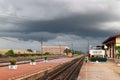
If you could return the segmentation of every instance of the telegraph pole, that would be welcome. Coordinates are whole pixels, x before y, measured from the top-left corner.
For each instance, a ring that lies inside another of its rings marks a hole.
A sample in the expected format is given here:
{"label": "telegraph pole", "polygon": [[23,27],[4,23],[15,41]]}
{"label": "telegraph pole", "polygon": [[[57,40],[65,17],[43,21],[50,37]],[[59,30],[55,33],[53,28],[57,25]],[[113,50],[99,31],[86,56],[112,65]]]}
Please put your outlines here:
{"label": "telegraph pole", "polygon": [[43,41],[41,39],[41,60],[43,56]]}
{"label": "telegraph pole", "polygon": [[87,40],[88,44],[87,55],[89,54],[90,46],[89,40]]}
{"label": "telegraph pole", "polygon": [[60,56],[61,54],[61,45],[59,45],[60,51]]}
{"label": "telegraph pole", "polygon": [[74,53],[73,47],[73,43],[71,43],[72,51]]}

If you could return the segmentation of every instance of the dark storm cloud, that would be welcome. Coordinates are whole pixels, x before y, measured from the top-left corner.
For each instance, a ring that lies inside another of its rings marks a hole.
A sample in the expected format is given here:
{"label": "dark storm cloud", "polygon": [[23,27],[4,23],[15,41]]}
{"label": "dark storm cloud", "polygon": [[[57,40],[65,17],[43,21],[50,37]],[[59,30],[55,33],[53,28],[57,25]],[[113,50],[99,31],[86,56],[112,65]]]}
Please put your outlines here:
{"label": "dark storm cloud", "polygon": [[[71,45],[72,42],[76,49],[80,49],[85,51],[88,46],[88,41],[92,44],[97,45],[101,43],[105,38],[113,35],[116,33],[118,34],[120,31],[119,24],[120,26],[120,2],[117,0],[0,0],[0,37],[1,43],[0,47],[11,48],[21,48],[23,49],[30,48],[30,44],[32,49],[38,48],[39,51],[39,44],[41,44],[37,41],[42,41],[40,40],[47,41],[43,44],[52,45],[63,45]],[[32,39],[34,43],[32,45],[31,41]],[[25,40],[26,41],[21,41],[21,40]],[[22,45],[21,46],[21,47],[18,46]],[[16,43],[13,42],[15,41]],[[21,43],[18,42],[23,42]],[[12,45],[10,46],[7,45]]]}
{"label": "dark storm cloud", "polygon": [[[12,37],[18,38],[24,40],[38,40],[38,41],[43,39],[45,41],[56,38],[58,35],[65,34],[77,35],[83,37],[103,37],[108,36],[113,34],[111,30],[101,30],[100,26],[101,28],[102,26],[98,24],[100,24],[104,22],[114,21],[114,19],[117,19],[116,16],[112,17],[113,15],[108,12],[102,12],[98,13],[99,12],[95,13],[81,14],[72,14],[65,17],[63,17],[51,20],[43,20],[45,21],[39,20],[13,20],[13,18],[9,19],[9,20],[7,19],[7,22],[4,23],[14,24],[12,26],[1,30],[1,36]],[[6,19],[4,20],[5,22],[6,20]]]}
{"label": "dark storm cloud", "polygon": [[[108,26],[100,26],[106,22],[119,21],[120,16],[113,14],[115,13],[114,8],[112,11],[109,7],[109,3],[106,2],[108,1],[100,0],[96,1],[90,0],[84,0],[86,1],[80,0],[74,0],[76,1],[70,0],[60,0],[62,1],[56,0],[49,1],[41,0],[37,0],[37,2],[33,0],[27,1],[21,0],[19,3],[17,0],[17,2],[13,0],[11,3],[8,1],[7,5],[9,5],[7,10],[7,7],[4,8],[6,9],[0,8],[3,9],[1,13],[7,12],[4,14],[8,16],[0,18],[1,24],[0,23],[1,31],[0,29],[1,34],[0,36],[15,37],[25,40],[29,40],[30,39],[35,40],[39,40],[43,38],[46,40],[57,38],[55,37],[62,34],[67,34],[76,35],[84,37],[104,37],[113,34],[114,31],[110,30]],[[24,16],[29,16],[29,18],[25,19]],[[105,30],[101,28],[106,27],[107,29]],[[110,7],[114,6],[116,5],[110,5]],[[20,17],[20,18],[17,17],[21,16]],[[15,17],[10,17],[13,16]],[[22,15],[22,19],[21,17]]]}
{"label": "dark storm cloud", "polygon": [[[43,21],[39,20],[34,20],[22,22],[19,24],[20,23],[16,23],[16,26],[18,26],[18,28],[9,30],[9,32],[20,32],[22,36],[19,37],[24,37],[24,39],[27,38],[25,39],[30,39],[30,38],[32,39],[39,40],[40,37],[43,37],[47,39],[51,39],[56,37],[58,35],[62,33],[63,34],[71,34],[78,35],[84,37],[82,36],[91,37],[104,37],[112,34],[114,34],[110,32],[112,31],[107,30],[109,31],[101,30],[100,27],[102,26],[98,25],[103,22],[110,21],[114,20],[113,19],[113,18],[111,19],[110,15],[111,14],[103,12],[105,13],[88,14],[84,14],[82,15],[78,14],[67,16],[63,18],[60,18],[52,20],[47,20]],[[35,34],[33,33],[37,33],[39,34],[33,35],[31,34]],[[42,33],[38,33],[40,32],[44,32]],[[45,32],[47,32],[47,33],[43,33]],[[52,33],[51,34],[51,35],[48,34]],[[26,35],[28,36],[25,36]]]}

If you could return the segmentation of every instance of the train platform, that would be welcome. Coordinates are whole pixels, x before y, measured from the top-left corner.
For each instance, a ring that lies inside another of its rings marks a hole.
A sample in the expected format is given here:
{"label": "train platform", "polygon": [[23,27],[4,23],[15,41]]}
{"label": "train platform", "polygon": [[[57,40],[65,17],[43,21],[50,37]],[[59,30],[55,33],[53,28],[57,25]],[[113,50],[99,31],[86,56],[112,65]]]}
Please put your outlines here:
{"label": "train platform", "polygon": [[120,78],[120,67],[117,66],[117,64],[110,61],[106,61],[108,62],[90,62],[86,63],[84,62],[79,74],[78,79],[76,80],[119,80]]}
{"label": "train platform", "polygon": [[59,58],[61,59],[57,59],[51,60],[47,62],[37,62],[37,64],[36,65],[24,64],[18,65],[18,68],[13,70],[8,68],[8,66],[2,67],[0,67],[0,80],[16,80],[18,78],[26,76],[32,74],[36,73],[41,71],[41,72],[49,68],[53,68],[58,65],[62,64],[69,61],[73,60],[75,58]]}

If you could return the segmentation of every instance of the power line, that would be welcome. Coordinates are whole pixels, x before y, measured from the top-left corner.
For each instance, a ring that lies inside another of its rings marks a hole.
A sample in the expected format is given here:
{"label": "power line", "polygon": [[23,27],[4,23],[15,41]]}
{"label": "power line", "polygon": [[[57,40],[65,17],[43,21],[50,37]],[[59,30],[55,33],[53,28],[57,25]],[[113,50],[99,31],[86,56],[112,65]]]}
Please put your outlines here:
{"label": "power line", "polygon": [[8,39],[9,38],[2,37],[0,38],[8,41],[19,43],[17,41]]}
{"label": "power line", "polygon": [[[13,42],[17,43],[21,43],[26,42],[24,40],[20,40],[16,38],[17,40],[18,41],[9,39],[6,37],[1,37],[1,39],[2,39]],[[32,41],[28,40],[30,41],[28,42],[34,42]]]}

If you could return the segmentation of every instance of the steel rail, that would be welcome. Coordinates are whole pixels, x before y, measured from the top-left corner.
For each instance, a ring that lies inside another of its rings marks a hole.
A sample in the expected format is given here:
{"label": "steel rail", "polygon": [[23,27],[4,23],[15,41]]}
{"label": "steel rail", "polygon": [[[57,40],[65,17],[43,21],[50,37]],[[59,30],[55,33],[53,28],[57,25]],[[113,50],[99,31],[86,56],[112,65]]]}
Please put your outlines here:
{"label": "steel rail", "polygon": [[[81,67],[83,63],[84,57],[80,57],[82,58],[78,58],[74,60],[69,63],[68,63],[60,68],[51,73],[49,73],[42,78],[38,79],[39,80],[76,80],[75,77],[77,77],[79,73]],[[74,74],[75,73],[77,74]]]}

